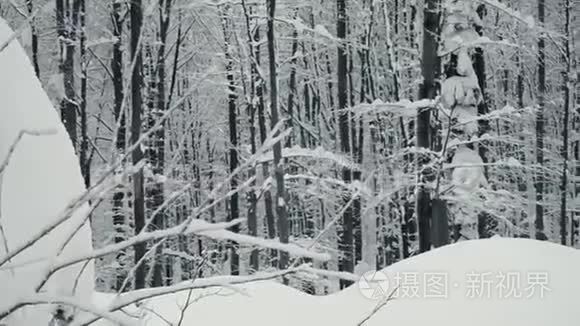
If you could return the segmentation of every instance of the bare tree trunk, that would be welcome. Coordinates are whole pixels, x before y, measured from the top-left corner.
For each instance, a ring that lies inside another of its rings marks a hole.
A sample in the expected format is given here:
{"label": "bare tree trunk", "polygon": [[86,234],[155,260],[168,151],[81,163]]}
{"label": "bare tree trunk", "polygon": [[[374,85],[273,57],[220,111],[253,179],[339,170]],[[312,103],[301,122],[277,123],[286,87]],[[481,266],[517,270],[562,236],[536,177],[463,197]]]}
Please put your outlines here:
{"label": "bare tree trunk", "polygon": [[[263,144],[267,137],[267,133],[265,109],[264,90],[265,84],[265,80],[259,80],[256,89],[256,94],[258,98],[257,108],[260,137],[260,143]],[[266,222],[267,229],[269,238],[272,239],[276,237],[276,223],[274,215],[273,201],[271,192],[269,189],[264,191],[264,199]],[[264,162],[262,165],[262,177],[265,179],[270,177],[269,166],[268,162]],[[258,44],[255,49],[256,66],[260,66],[261,62],[260,47]],[[271,262],[274,267],[276,264],[277,253],[275,250],[271,250]],[[254,36],[254,42],[257,42],[260,38],[260,29],[258,27]]]}
{"label": "bare tree trunk", "polygon": [[[347,73],[347,51],[344,42],[346,38],[346,0],[337,0],[337,38],[342,41],[338,46],[337,86],[338,90],[338,98],[339,122],[339,127],[341,150],[345,155],[351,155],[351,150],[349,135],[349,122],[350,114],[346,111],[341,111],[348,107]],[[348,194],[343,200],[348,206],[342,217],[342,228],[339,233],[340,237],[340,245],[339,249],[342,254],[339,264],[339,270],[345,272],[354,272],[354,233],[353,209]],[[342,177],[345,183],[350,183],[352,180],[352,174],[349,168],[343,168],[342,173]],[[351,281],[341,280],[340,287],[344,288],[353,283]]]}
{"label": "bare tree trunk", "polygon": [[567,208],[568,186],[569,142],[569,133],[572,85],[571,84],[572,64],[571,47],[572,39],[571,22],[572,0],[565,0],[565,32],[566,38],[564,41],[565,57],[563,58],[566,63],[566,70],[563,74],[564,98],[564,114],[563,143],[561,155],[563,159],[562,176],[560,189],[561,203],[560,225],[561,231],[561,244],[566,246],[567,242],[568,214]]}
{"label": "bare tree trunk", "polygon": [[[237,169],[239,164],[238,159],[238,143],[237,116],[236,100],[237,102],[236,88],[233,69],[234,62],[232,56],[231,43],[233,40],[231,26],[229,26],[229,18],[224,17],[223,28],[224,28],[226,65],[226,70],[229,94],[228,95],[229,125],[230,148],[229,153],[230,172],[232,173]],[[237,251],[237,243],[230,241],[230,269],[231,275],[239,275],[239,255]],[[239,218],[239,196],[237,192],[230,196],[230,214],[227,216],[229,221],[234,220]],[[238,177],[233,177],[231,181],[231,190],[238,188]],[[239,232],[239,227],[235,226],[230,230],[234,232]],[[224,11],[224,16],[228,13]]]}
{"label": "bare tree trunk", "polygon": [[[32,56],[32,60],[35,73],[38,78],[40,77],[40,72],[38,56],[38,35],[35,23],[36,19],[34,17],[30,20],[31,32],[31,40]],[[33,14],[33,0],[27,0],[26,3],[29,16]]]}
{"label": "bare tree trunk", "polygon": [[[310,90],[312,81],[307,75],[304,79],[303,85],[304,115],[304,119],[300,118],[303,121],[307,123],[310,122],[309,119],[311,112],[311,99]],[[310,140],[311,136],[309,132],[308,135],[304,132],[304,128],[300,128],[300,137],[301,141],[300,143],[303,148],[308,148],[312,144]],[[302,42],[302,50],[304,54],[303,61],[305,70],[308,70],[308,62],[306,58],[306,48]]]}
{"label": "bare tree trunk", "polygon": [[[574,80],[569,80],[571,89],[571,104],[576,107],[574,114],[576,117],[572,120],[574,124],[574,130],[577,134],[580,126],[580,122],[578,118],[580,109],[580,96],[578,96],[579,92],[577,85],[580,75],[577,71],[576,61],[571,61],[573,70],[571,74],[577,74],[571,78]],[[580,194],[580,176],[580,140],[575,140],[573,147],[574,166],[573,189],[573,195],[576,199]],[[574,208],[574,212],[571,216],[570,231],[570,247],[577,248],[577,239],[579,223],[578,216],[580,215]],[[572,51],[571,58],[575,60],[576,54]],[[570,50],[574,51],[574,47]]]}
{"label": "bare tree trunk", "polygon": [[[420,98],[425,99],[430,99],[434,98],[436,91],[436,77],[439,71],[440,62],[437,55],[439,28],[440,0],[426,0],[424,8],[423,53],[422,54],[422,70],[423,80],[420,90]],[[419,183],[417,194],[416,210],[417,214],[419,230],[419,249],[421,253],[430,250],[431,246],[431,197],[430,193],[423,183],[428,182],[432,176],[432,172],[421,170],[428,164],[430,159],[424,155],[418,155],[419,167]],[[417,147],[425,149],[430,149],[430,125],[431,115],[430,108],[420,108],[418,111],[417,124]]]}
{"label": "bare tree trunk", "polygon": [[75,8],[77,0],[71,9],[70,0],[56,0],[56,15],[57,31],[60,47],[60,59],[59,72],[63,75],[64,91],[65,98],[61,99],[61,118],[74,147],[77,151],[77,103],[75,87],[74,57],[75,51],[76,32],[78,17],[78,8]]}
{"label": "bare tree trunk", "polygon": [[[256,139],[256,123],[255,119],[256,113],[256,101],[257,97],[256,90],[256,82],[260,83],[261,82],[257,71],[255,53],[254,39],[251,32],[250,13],[246,5],[245,0],[242,0],[242,4],[246,23],[246,29],[250,50],[251,69],[250,78],[250,100],[248,104],[249,123],[250,133],[250,139],[251,153],[255,154],[257,150]],[[258,236],[257,204],[256,183],[255,181],[251,183],[251,188],[248,192],[247,198],[248,202],[248,231],[251,236]],[[250,254],[250,274],[259,270],[259,253],[258,249],[253,249]],[[255,167],[251,167],[249,170],[249,177],[252,178],[256,177],[257,172]]]}
{"label": "bare tree trunk", "polygon": [[[538,107],[536,115],[536,161],[538,168],[535,184],[536,194],[535,238],[539,240],[547,240],[544,230],[543,208],[544,192],[544,185],[545,181],[543,168],[544,162],[544,136],[545,132],[544,121],[545,96],[546,90],[546,76],[545,65],[546,61],[545,44],[545,36],[540,34],[538,44]],[[538,18],[541,25],[545,24],[545,0],[538,0]]]}
{"label": "bare tree trunk", "polygon": [[[155,67],[153,63],[152,53],[151,56],[150,65],[151,71],[150,75],[151,81],[150,93],[152,93],[150,98],[149,127],[152,128],[158,120],[164,113],[166,109],[166,97],[165,84],[166,80],[165,59],[165,52],[171,12],[172,0],[159,0],[159,33],[158,35],[159,45]],[[152,169],[152,173],[156,176],[165,174],[165,127],[156,130],[153,135],[149,145],[148,156]],[[150,203],[149,207],[150,212],[154,212],[162,206],[165,200],[164,195],[164,187],[162,182],[155,180],[152,184],[148,185],[147,196]],[[159,245],[156,250],[153,267],[153,286],[158,287],[163,286],[163,274],[166,269],[164,264],[162,251],[163,247]],[[166,210],[162,210],[153,218],[152,225],[158,230],[165,228],[166,220]]]}
{"label": "bare tree trunk", "polygon": [[[132,112],[131,117],[131,143],[136,145],[141,135],[142,111],[142,99],[141,88],[143,87],[142,64],[142,56],[140,44],[141,32],[143,19],[142,6],[142,0],[132,0],[130,7],[131,31],[130,49],[132,62],[134,62],[134,69],[132,70],[131,87]],[[145,225],[144,181],[143,170],[142,168],[133,174],[133,206],[135,229],[136,234],[142,231]],[[146,284],[146,271],[145,266],[142,262],[136,269],[135,276],[135,289],[145,288]],[[137,265],[146,253],[146,243],[141,243],[134,246],[134,261]],[[143,153],[140,146],[136,146],[132,153],[132,163],[136,166],[143,158]]]}
{"label": "bare tree trunk", "polygon": [[[391,25],[388,13],[387,3],[382,4],[385,23],[386,42],[388,57],[388,64],[389,70],[393,71],[392,77],[393,89],[393,97],[394,101],[399,101],[401,97],[401,86],[402,78],[401,73],[396,67],[396,63],[398,59],[395,50],[395,46],[392,40],[391,31],[391,26],[393,26],[395,36],[399,35],[399,27],[402,23],[403,26],[407,25],[406,18],[399,20],[399,2],[395,0],[394,7],[394,21]],[[401,230],[400,245],[402,259],[410,257],[410,243],[412,230],[415,229],[413,218],[415,207],[413,201],[406,199],[411,197],[413,189],[410,187],[404,191],[402,195],[397,195],[399,199],[403,200],[404,213],[400,217]],[[403,145],[406,148],[414,146],[409,140],[407,129],[412,130],[413,122],[407,123],[403,117],[400,117],[398,121],[402,139]],[[405,154],[404,158],[409,167],[413,165],[414,158],[412,154]],[[411,40],[408,40],[408,46],[412,47],[413,45]],[[408,173],[409,168],[405,168],[404,172]],[[404,17],[408,16],[405,13]]]}
{"label": "bare tree trunk", "polygon": [[[156,105],[157,95],[157,88],[156,63],[153,57],[153,42],[147,41],[143,46],[144,51],[143,70],[143,81],[146,90],[144,94],[147,110],[142,113],[148,128],[153,128],[157,119],[157,109]],[[156,202],[159,196],[159,188],[157,183],[154,178],[150,178],[144,183],[145,199],[145,211],[146,221],[152,218],[151,214],[156,208]],[[157,136],[155,132],[146,142],[144,156],[147,161],[150,172],[154,177],[157,173],[159,163],[157,143]],[[155,247],[155,253],[151,255],[151,263],[147,265],[152,267],[148,271],[147,282],[154,287],[158,287],[162,285],[162,270],[158,260],[162,248],[162,244]],[[162,222],[158,213],[149,226],[153,229],[163,229]]]}
{"label": "bare tree trunk", "polygon": [[[126,119],[123,110],[124,93],[123,76],[123,59],[122,46],[123,22],[120,15],[121,3],[113,0],[111,17],[112,15],[113,35],[115,39],[113,46],[113,57],[111,63],[111,67],[114,98],[114,111],[115,121],[120,125],[116,136],[116,149],[119,156],[125,151],[126,143]],[[124,202],[125,192],[119,189],[113,194],[113,225],[115,229],[115,235],[114,239],[115,243],[119,243],[125,239],[124,232],[124,228],[126,221],[124,211]],[[121,266],[116,276],[116,290],[122,290],[120,288],[124,282],[125,276],[122,270],[125,253],[123,250],[116,257]]]}
{"label": "bare tree trunk", "polygon": [[79,153],[83,178],[87,189],[91,186],[91,159],[89,155],[89,142],[87,114],[87,82],[88,76],[87,71],[86,48],[86,0],[76,0],[79,2],[80,26],[80,44],[81,80],[80,112],[81,114],[81,136],[80,153]]}
{"label": "bare tree trunk", "polygon": [[[476,75],[478,79],[479,86],[482,93],[482,100],[477,108],[478,114],[479,116],[483,116],[489,113],[486,92],[486,71],[484,52],[483,47],[476,47],[473,59],[473,64]],[[480,212],[478,215],[478,233],[480,239],[489,238],[493,235],[493,230],[496,228],[497,224],[493,218],[486,212]],[[490,131],[489,121],[486,119],[482,119],[478,121],[478,134],[480,138],[482,136]],[[478,152],[484,163],[488,163],[489,161],[488,157],[487,142],[483,141],[478,144]],[[486,14],[486,8],[483,4],[478,6],[477,12],[481,20],[483,20]],[[483,27],[476,24],[475,29],[479,36],[483,36]],[[485,166],[484,171],[486,178],[488,178],[488,168]]]}
{"label": "bare tree trunk", "polygon": [[[297,60],[296,56],[298,52],[298,32],[295,28],[292,35],[293,40],[292,43],[292,50],[291,69],[289,83],[289,89],[287,109],[288,114],[288,118],[287,127],[292,129],[294,125],[294,106],[296,91]],[[291,134],[286,141],[286,147],[291,147],[294,139],[295,131],[293,130]]]}
{"label": "bare tree trunk", "polygon": [[[248,229],[250,236],[258,237],[257,203],[256,189],[253,188],[248,191]],[[249,109],[250,121],[250,139],[251,153],[255,154],[257,149],[256,146],[255,110],[254,104],[251,104]],[[251,272],[259,271],[259,251],[256,249],[252,249],[250,256],[250,268]],[[249,172],[249,177],[253,179],[256,175],[256,168],[252,167]],[[255,91],[254,86],[256,85],[252,85],[252,93]],[[255,187],[257,183],[253,182],[251,186]],[[254,84],[254,80],[252,80],[252,84]]]}
{"label": "bare tree trunk", "polygon": [[523,66],[521,58],[520,58],[522,55],[519,51],[516,57],[516,62],[518,70],[517,83],[517,87],[516,85],[517,90],[518,106],[520,108],[524,108],[524,94],[525,90],[524,79],[524,73]]}
{"label": "bare tree trunk", "polygon": [[113,0],[111,17],[112,15],[113,34],[114,40],[111,67],[114,97],[114,113],[115,119],[119,126],[118,134],[116,136],[117,141],[115,145],[118,151],[124,151],[126,146],[126,119],[125,114],[123,111],[124,91],[123,78],[123,53],[122,49],[123,43],[122,41],[124,20],[121,17],[121,3],[117,1]]}
{"label": "bare tree trunk", "polygon": [[[289,239],[288,220],[286,204],[286,199],[284,179],[284,169],[282,157],[282,146],[281,142],[276,142],[273,147],[276,188],[276,209],[278,232],[280,243],[288,243]],[[276,65],[275,40],[274,20],[276,7],[276,0],[267,0],[267,11],[268,15],[267,28],[268,49],[270,80],[270,92],[271,122],[272,128],[277,125],[279,121],[278,102],[277,68]],[[288,264],[288,253],[280,250],[279,254],[278,269],[285,269]]]}

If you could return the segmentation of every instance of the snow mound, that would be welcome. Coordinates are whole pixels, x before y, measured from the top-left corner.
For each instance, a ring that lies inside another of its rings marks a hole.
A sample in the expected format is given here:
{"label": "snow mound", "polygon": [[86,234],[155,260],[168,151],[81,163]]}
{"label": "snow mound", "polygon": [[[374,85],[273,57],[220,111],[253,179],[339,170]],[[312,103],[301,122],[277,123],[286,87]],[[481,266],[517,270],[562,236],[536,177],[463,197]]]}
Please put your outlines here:
{"label": "snow mound", "polygon": [[[419,326],[427,325],[472,326],[507,325],[514,326],[577,325],[576,301],[580,288],[580,255],[577,250],[545,242],[531,240],[494,238],[487,240],[469,241],[447,246],[403,261],[379,272],[368,274],[358,283],[336,294],[318,297],[305,294],[272,281],[266,281],[225,288],[215,288],[175,294],[150,300],[141,311],[155,311],[144,314],[139,325],[165,325],[183,320],[182,325],[217,325],[280,326],[313,325],[354,326],[363,321],[378,307],[383,307],[365,321],[364,326],[394,325]],[[97,294],[95,299],[104,308],[111,299],[109,295]],[[384,299],[393,293],[394,298],[383,306]],[[182,310],[189,297],[190,306]],[[128,311],[134,313],[139,310],[134,307]]]}
{"label": "snow mound", "polygon": [[[0,221],[3,230],[0,234],[0,261],[11,251],[21,246],[56,220],[70,202],[84,191],[79,165],[70,140],[54,108],[35,75],[28,57],[17,41],[12,41],[0,54],[0,164],[8,162],[1,176],[0,200],[1,212]],[[73,225],[82,223],[87,206],[75,213],[69,222],[61,225],[30,247],[0,267],[0,313],[22,296],[31,294],[51,262],[47,259],[55,256]],[[78,278],[78,285],[74,293],[81,300],[89,302],[93,287],[93,264],[89,263],[81,274],[82,263],[56,273],[41,290],[49,295],[58,296],[69,296],[73,294],[73,286]],[[49,307],[36,306],[23,309],[9,317],[8,325],[47,325],[50,318]],[[86,224],[66,246],[60,257],[92,251],[90,227]],[[8,40],[13,33],[5,21],[0,18],[0,45]],[[14,146],[20,134],[21,140]]]}

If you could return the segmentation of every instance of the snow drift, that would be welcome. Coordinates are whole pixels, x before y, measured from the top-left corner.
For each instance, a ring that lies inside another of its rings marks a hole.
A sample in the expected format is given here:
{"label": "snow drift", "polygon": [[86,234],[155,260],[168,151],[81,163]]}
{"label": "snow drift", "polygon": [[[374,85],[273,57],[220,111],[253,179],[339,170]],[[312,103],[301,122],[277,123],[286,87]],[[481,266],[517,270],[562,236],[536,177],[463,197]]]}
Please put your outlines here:
{"label": "snow drift", "polygon": [[[372,280],[366,279],[336,294],[318,297],[308,295],[272,281],[259,282],[238,286],[185,292],[149,300],[143,309],[131,308],[127,312],[142,316],[138,325],[176,325],[182,320],[181,325],[246,325],[251,326],[290,325],[312,325],[355,326],[371,315],[363,324],[367,326],[392,325],[421,326],[425,325],[472,326],[507,325],[514,326],[577,325],[577,313],[575,308],[580,287],[580,255],[577,250],[549,243],[523,239],[496,239],[469,241],[447,246],[400,262],[382,271]],[[104,309],[112,299],[110,295],[97,294],[95,300]],[[372,313],[390,294],[395,296],[373,315]]]}
{"label": "snow drift", "polygon": [[[0,164],[8,162],[1,176],[0,209],[0,221],[3,231],[0,235],[0,261],[10,252],[28,241],[61,215],[67,205],[84,191],[79,165],[70,140],[54,108],[35,75],[29,59],[17,41],[12,41],[0,54]],[[51,263],[49,258],[54,257],[73,226],[82,223],[87,211],[85,207],[76,212],[68,222],[61,225],[27,249],[0,267],[0,313],[20,297],[31,292]],[[42,289],[46,294],[68,296],[75,294],[79,300],[90,301],[94,277],[93,266],[91,262],[83,269],[80,263],[56,273]],[[10,325],[47,325],[50,318],[49,306],[24,308],[1,322]],[[87,253],[92,249],[90,228],[87,222],[66,246],[60,257],[74,254]],[[5,21],[0,18],[0,44],[5,43],[13,33]],[[22,139],[14,146],[20,134]],[[73,289],[76,280],[78,280],[77,288]]]}

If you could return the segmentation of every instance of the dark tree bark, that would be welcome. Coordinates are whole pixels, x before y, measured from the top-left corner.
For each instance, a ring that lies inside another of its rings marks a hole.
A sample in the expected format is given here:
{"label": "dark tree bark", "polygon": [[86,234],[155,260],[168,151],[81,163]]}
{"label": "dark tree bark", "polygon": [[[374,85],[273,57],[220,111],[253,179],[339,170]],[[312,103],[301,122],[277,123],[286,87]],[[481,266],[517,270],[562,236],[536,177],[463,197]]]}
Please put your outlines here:
{"label": "dark tree bark", "polygon": [[563,144],[561,154],[563,159],[562,176],[560,191],[560,198],[561,204],[560,211],[561,245],[567,245],[567,233],[568,213],[567,208],[568,186],[569,135],[570,116],[571,104],[571,82],[572,66],[571,45],[572,39],[571,22],[572,0],[565,0],[565,32],[566,38],[564,42],[565,57],[563,58],[566,65],[566,70],[563,74],[564,102],[564,113]]}
{"label": "dark tree bark", "polygon": [[[34,17],[30,20],[31,32],[31,40],[32,60],[35,73],[38,78],[40,77],[40,71],[38,55],[38,35],[35,23],[36,19]],[[33,14],[33,0],[27,0],[26,3],[29,16]]]}
{"label": "dark tree bark", "polygon": [[[143,113],[148,129],[154,126],[157,119],[158,110],[156,106],[157,94],[157,87],[156,63],[153,57],[153,45],[148,42],[144,46],[144,60],[143,64],[144,80],[146,87],[146,106],[147,110]],[[156,208],[159,195],[159,186],[154,177],[144,181],[146,220],[153,218],[152,223],[148,226],[152,229],[163,229],[162,220],[159,213],[154,218],[151,214]],[[147,141],[144,154],[150,168],[150,172],[154,176],[158,174],[159,156],[156,131]],[[162,266],[159,260],[163,246],[158,244],[155,248],[155,252],[152,256],[152,269],[148,273],[148,277],[152,276],[150,283],[151,286],[156,287],[162,286]]]}
{"label": "dark tree bark", "polygon": [[112,14],[113,36],[115,40],[113,44],[113,49],[111,67],[114,97],[114,111],[115,119],[119,126],[118,132],[116,136],[116,147],[118,151],[124,151],[126,146],[126,121],[125,114],[123,111],[124,91],[123,74],[123,63],[122,40],[124,20],[121,17],[121,3],[118,1],[113,1],[112,6]]}
{"label": "dark tree bark", "polygon": [[179,9],[178,20],[177,40],[176,41],[174,54],[173,61],[173,65],[171,75],[171,80],[169,90],[168,98],[166,102],[166,107],[170,107],[173,102],[173,96],[175,91],[175,87],[177,82],[178,77],[177,79],[178,64],[180,56],[180,52],[184,38],[182,35],[182,23],[183,9]]}
{"label": "dark tree bark", "polygon": [[523,54],[521,53],[523,52],[518,51],[518,55],[516,57],[516,62],[518,70],[517,83],[517,92],[518,104],[519,108],[524,108],[524,93],[525,89],[524,80],[524,73],[523,66],[521,58]]}
{"label": "dark tree bark", "polygon": [[[242,0],[242,5],[244,12],[246,25],[246,29],[250,50],[251,67],[250,84],[250,100],[248,104],[248,108],[250,135],[251,154],[255,154],[257,150],[256,139],[256,123],[255,119],[256,115],[256,101],[257,97],[256,90],[256,83],[260,81],[256,65],[254,39],[251,32],[250,13],[247,7],[245,0]],[[248,205],[248,231],[251,236],[258,236],[257,205],[256,182],[254,181],[251,185],[251,189],[249,190],[247,195]],[[257,249],[253,249],[250,254],[250,272],[252,273],[259,270],[259,252]],[[252,178],[256,177],[257,172],[255,167],[251,167],[249,170],[249,177]]]}
{"label": "dark tree bark", "polygon": [[[267,133],[265,109],[264,89],[266,81],[261,79],[257,82],[256,89],[256,95],[258,98],[257,108],[260,139],[260,143],[263,145],[267,137]],[[276,237],[276,221],[275,221],[273,204],[272,195],[270,190],[264,190],[264,200],[266,221],[266,225],[268,233],[268,237],[272,239]],[[268,162],[264,162],[262,165],[262,177],[265,179],[270,177],[269,166]],[[260,66],[261,62],[260,47],[258,44],[255,49],[256,66]],[[272,266],[276,265],[277,252],[275,250],[271,250]],[[260,38],[260,30],[258,27],[254,36],[254,41],[257,42]]]}
{"label": "dark tree bark", "polygon": [[[413,190],[412,186],[408,188],[401,195],[397,195],[397,198],[404,201],[405,212],[400,216],[401,232],[400,246],[403,259],[410,257],[410,249],[411,233],[416,229],[414,220],[413,219],[415,208],[413,201],[406,199],[411,197]],[[388,36],[386,44],[388,53],[388,69],[393,71],[392,76],[393,89],[392,94],[394,102],[400,101],[401,95],[401,73],[396,69],[395,64],[398,59],[395,50],[395,46],[391,39],[390,30],[390,24],[388,12],[387,3],[384,3],[383,8],[386,30]],[[405,4],[399,5],[399,1],[395,0],[394,7],[394,21],[392,25],[394,30],[394,35],[399,35],[399,31],[400,25],[408,26],[410,30],[407,42],[409,47],[414,47],[414,42],[411,35],[414,27],[414,22],[408,25],[406,10],[402,20],[399,20],[399,7]],[[407,129],[413,131],[413,121],[407,122],[401,116],[398,121],[403,145],[406,148],[412,147],[413,143],[409,141]],[[404,158],[408,166],[413,166],[414,156],[411,154],[405,154]],[[403,172],[408,173],[410,168],[405,167]],[[412,11],[416,11],[413,6]],[[408,30],[405,26],[404,30]]]}
{"label": "dark tree bark", "polygon": [[91,160],[89,154],[89,142],[87,114],[87,82],[88,76],[87,71],[86,48],[86,0],[75,0],[79,3],[80,25],[80,42],[79,46],[80,50],[81,74],[81,93],[79,101],[80,101],[81,125],[81,136],[80,153],[79,153],[81,169],[86,188],[88,189],[91,184]]}
{"label": "dark tree bark", "polygon": [[[338,61],[337,72],[338,104],[339,116],[339,127],[341,151],[346,155],[351,155],[351,150],[349,132],[349,122],[350,114],[346,111],[342,111],[348,107],[347,72],[347,50],[344,43],[338,44]],[[339,248],[342,253],[342,256],[339,262],[339,270],[345,272],[354,272],[354,237],[353,208],[351,204],[349,204],[342,217],[342,228],[340,232]],[[337,0],[337,38],[342,41],[346,40],[346,0]],[[342,173],[342,177],[345,183],[350,183],[352,180],[352,174],[349,168],[343,168]],[[341,279],[340,283],[341,289],[349,286],[353,282]],[[347,204],[350,200],[348,194],[343,200]]]}
{"label": "dark tree bark", "polygon": [[[276,209],[278,232],[280,243],[288,243],[289,239],[288,218],[286,204],[286,193],[284,179],[284,169],[282,157],[282,146],[281,142],[277,142],[273,146],[275,179],[276,183]],[[270,96],[271,122],[272,128],[277,125],[279,121],[278,102],[277,68],[276,63],[274,19],[276,7],[276,0],[267,0],[267,12],[268,16],[267,27],[268,51],[270,79]],[[279,253],[278,269],[284,269],[287,267],[289,258],[287,252],[281,251]]]}
{"label": "dark tree bark", "polygon": [[75,87],[74,57],[75,53],[76,31],[78,20],[78,8],[76,8],[77,0],[74,0],[75,4],[71,7],[70,0],[56,0],[56,16],[57,32],[59,40],[60,56],[59,72],[63,75],[64,91],[65,98],[62,99],[60,105],[61,117],[76,152],[77,148],[77,103]]}
{"label": "dark tree bark", "polygon": [[433,247],[438,248],[448,244],[450,236],[449,231],[447,202],[438,198],[433,198],[432,201],[431,206],[433,221],[431,229],[431,240]]}
{"label": "dark tree bark", "polygon": [[[546,82],[546,70],[545,36],[540,34],[538,44],[538,107],[536,115],[536,160],[539,170],[537,174],[535,182],[536,196],[536,209],[535,226],[536,230],[535,235],[536,239],[541,240],[547,240],[544,230],[544,211],[543,207],[544,193],[544,185],[545,181],[543,168],[544,162],[544,139],[545,129],[544,112],[545,104]],[[542,27],[545,22],[545,0],[538,0],[538,19]]]}
{"label": "dark tree bark", "polygon": [[[298,32],[295,28],[292,35],[293,40],[292,43],[292,50],[291,69],[289,81],[289,90],[287,106],[288,117],[287,124],[287,128],[293,128],[295,115],[294,110],[294,105],[296,92],[296,88],[297,60],[296,56],[298,52]],[[286,141],[286,147],[291,147],[295,133],[293,129],[291,134]]]}
{"label": "dark tree bark", "polygon": [[[248,229],[250,236],[258,237],[257,205],[257,199],[256,190],[253,188],[248,191]],[[255,107],[250,104],[249,110],[250,122],[249,120],[250,128],[250,139],[251,153],[255,154],[257,149],[256,146]],[[250,267],[252,272],[259,270],[259,252],[257,249],[253,249],[250,254]],[[256,176],[256,168],[252,167],[249,172],[249,177],[252,178]],[[255,187],[257,183],[253,182],[251,186]],[[252,84],[253,91],[255,90]]]}
{"label": "dark tree bark", "polygon": [[[423,80],[420,90],[420,98],[425,99],[433,99],[436,94],[436,77],[439,72],[440,63],[437,55],[439,28],[440,0],[425,0],[424,13],[422,67],[422,74]],[[416,208],[419,228],[419,248],[420,252],[425,252],[431,249],[431,194],[424,184],[432,178],[432,172],[428,171],[421,171],[421,169],[429,163],[429,158],[424,155],[419,155],[420,183],[418,187]],[[430,149],[430,138],[431,128],[430,124],[431,116],[430,108],[421,108],[418,110],[416,143],[417,147],[425,149]]]}
{"label": "dark tree bark", "polygon": [[[116,145],[117,155],[120,157],[125,150],[126,144],[126,122],[125,115],[123,111],[124,91],[123,78],[123,59],[122,46],[123,24],[121,17],[121,3],[113,0],[111,17],[112,17],[113,34],[115,41],[113,44],[113,55],[111,63],[111,68],[114,98],[114,112],[115,120],[119,126],[116,138]],[[124,211],[124,202],[125,192],[119,189],[113,194],[113,223],[115,230],[115,235],[114,240],[117,244],[125,239],[124,232],[124,228],[126,221]],[[119,271],[116,278],[116,289],[120,291],[125,277],[123,272]],[[125,253],[122,250],[117,256],[117,260],[121,265],[122,270]]]}
{"label": "dark tree bark", "polygon": [[[473,64],[474,68],[482,95],[482,100],[477,109],[479,116],[483,116],[489,113],[486,91],[487,86],[486,83],[486,69],[484,51],[482,47],[476,47],[473,59]],[[478,233],[480,239],[489,238],[493,235],[497,224],[493,218],[486,212],[480,212],[478,215]],[[489,163],[487,146],[489,145],[484,141],[479,143],[478,149],[479,155],[484,163],[484,164]],[[478,122],[478,134],[480,137],[489,132],[490,128],[489,121],[486,119],[480,119]],[[485,5],[478,5],[477,12],[481,20],[483,20],[487,12]],[[483,36],[483,27],[476,24],[475,29],[479,36]],[[487,179],[489,175],[487,165],[484,169],[485,176]]]}
{"label": "dark tree bark", "polygon": [[[230,34],[229,18],[224,17],[224,21],[223,25],[225,41],[226,73],[228,84],[228,91],[229,131],[230,143],[229,158],[230,172],[232,173],[237,169],[239,164],[238,157],[238,142],[237,119],[237,110],[236,103],[237,99],[235,82],[233,68],[234,70],[234,62],[232,56],[230,42],[234,42]],[[239,255],[237,251],[237,243],[230,241],[230,269],[231,275],[239,275]],[[230,213],[228,216],[228,221],[234,220],[239,218],[239,196],[237,192],[230,196]],[[233,177],[231,181],[231,190],[238,188],[238,177]],[[239,226],[233,226],[230,231],[239,232]]]}
{"label": "dark tree bark", "polygon": [[[310,122],[309,119],[311,112],[311,100],[310,89],[312,86],[311,84],[312,82],[308,76],[305,76],[303,84],[303,95],[304,119],[306,123]],[[311,141],[311,135],[304,132],[304,128],[300,128],[300,137],[301,141],[300,143],[303,148],[307,148],[310,147]],[[305,55],[303,58],[304,66],[305,70],[308,70],[309,65]],[[305,54],[305,47],[303,42],[302,44],[302,50]]]}
{"label": "dark tree bark", "polygon": [[[131,78],[131,106],[132,110],[131,119],[131,143],[136,144],[139,140],[141,136],[142,110],[142,94],[141,90],[144,85],[142,73],[141,32],[143,20],[142,4],[142,0],[132,0],[130,7],[131,33],[130,48],[131,60],[134,65]],[[135,233],[137,234],[142,231],[145,225],[144,181],[143,170],[141,167],[138,171],[133,174],[133,208],[135,228]],[[146,272],[145,265],[142,263],[137,266],[135,273],[135,289],[145,288],[146,284]],[[134,246],[134,261],[137,265],[146,253],[146,243],[141,243]],[[144,156],[140,146],[135,146],[132,152],[132,162],[135,166],[142,160]]]}
{"label": "dark tree bark", "polygon": [[[166,45],[171,14],[172,0],[159,0],[159,31],[158,36],[159,46],[155,66],[151,65],[151,72],[150,76],[152,83],[150,90],[153,95],[150,100],[149,125],[150,128],[154,127],[155,123],[162,117],[166,109],[166,71],[165,67]],[[165,175],[165,122],[162,128],[158,129],[153,133],[148,152],[148,158],[152,168],[153,175]],[[147,193],[147,197],[150,202],[149,208],[150,212],[154,212],[162,206],[165,200],[164,195],[164,186],[161,181],[155,180],[152,184],[148,185]],[[162,251],[163,247],[159,245],[156,251],[154,261],[153,281],[152,285],[155,287],[163,286],[163,274],[170,265],[164,266]],[[166,223],[166,214],[165,210],[161,210],[153,219],[152,224],[154,228],[158,230],[164,228]]]}
{"label": "dark tree bark", "polygon": [[[360,198],[355,198],[352,203],[353,238],[353,265],[362,260],[362,239],[360,218],[361,204]],[[359,143],[359,136],[363,130],[359,130],[359,125],[354,117],[354,112],[348,112],[348,125],[350,129],[348,137],[350,144],[350,151],[349,155],[353,160],[355,162],[362,163],[362,157],[358,147]],[[348,86],[348,106],[354,107],[355,103],[355,97],[353,72],[354,68],[354,52],[352,46],[348,46],[347,58],[348,62],[347,80]],[[351,170],[350,173],[351,180],[360,180],[361,176],[360,171]],[[349,20],[347,16],[347,25],[349,27]],[[347,30],[346,34],[350,33],[350,29]],[[361,160],[359,162],[359,155]]]}

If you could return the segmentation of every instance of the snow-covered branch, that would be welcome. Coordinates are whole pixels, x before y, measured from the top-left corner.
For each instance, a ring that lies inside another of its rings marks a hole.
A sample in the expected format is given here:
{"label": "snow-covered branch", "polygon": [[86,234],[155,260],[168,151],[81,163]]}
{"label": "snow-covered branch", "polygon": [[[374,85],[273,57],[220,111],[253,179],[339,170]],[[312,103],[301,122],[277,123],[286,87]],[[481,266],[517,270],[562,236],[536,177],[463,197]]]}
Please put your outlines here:
{"label": "snow-covered branch", "polygon": [[50,294],[36,293],[19,299],[19,304],[11,310],[3,310],[0,306],[0,320],[16,310],[25,306],[34,305],[44,305],[49,304],[53,305],[55,304],[69,306],[98,317],[100,319],[105,319],[117,325],[130,326],[137,326],[137,323],[133,320],[124,317],[120,314],[115,314],[109,311],[102,310],[91,304],[80,302],[76,297],[55,296]]}

